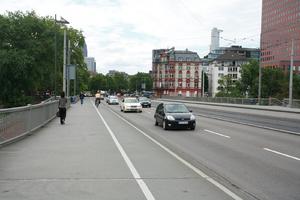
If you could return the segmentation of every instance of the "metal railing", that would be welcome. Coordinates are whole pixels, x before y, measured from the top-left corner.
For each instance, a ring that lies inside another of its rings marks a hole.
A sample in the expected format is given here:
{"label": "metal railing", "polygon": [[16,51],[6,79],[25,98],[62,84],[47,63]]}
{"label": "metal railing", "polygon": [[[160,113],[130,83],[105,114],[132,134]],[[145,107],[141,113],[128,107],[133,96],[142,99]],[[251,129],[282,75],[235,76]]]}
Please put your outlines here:
{"label": "metal railing", "polygon": [[51,99],[53,100],[43,102],[39,104],[33,105],[29,105],[22,107],[11,108],[5,109],[0,109],[0,147],[5,144],[10,143],[22,138],[27,135],[30,135],[32,132],[46,124],[55,117],[58,110],[58,100]]}
{"label": "metal railing", "polygon": [[[164,95],[160,98],[179,100],[184,100],[195,101],[213,103],[235,104],[250,105],[256,105],[275,106],[287,106],[288,102],[285,100],[281,101],[275,98],[261,98],[259,103],[259,98],[242,98],[222,97],[190,97],[174,96],[170,96]],[[300,108],[300,100],[293,100],[293,105],[292,107],[296,108]]]}

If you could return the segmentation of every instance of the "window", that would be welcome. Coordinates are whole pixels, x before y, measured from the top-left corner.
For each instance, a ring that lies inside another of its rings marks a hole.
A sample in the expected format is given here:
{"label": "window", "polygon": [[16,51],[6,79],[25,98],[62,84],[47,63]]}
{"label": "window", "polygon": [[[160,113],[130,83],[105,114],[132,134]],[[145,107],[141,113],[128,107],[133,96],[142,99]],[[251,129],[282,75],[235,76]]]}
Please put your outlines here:
{"label": "window", "polygon": [[223,68],[225,67],[222,66],[218,67],[219,72],[220,71],[223,71],[225,69]]}
{"label": "window", "polygon": [[219,73],[218,76],[219,77],[223,77],[225,75],[223,73]]}
{"label": "window", "polygon": [[178,77],[181,78],[182,78],[182,74],[179,74]]}
{"label": "window", "polygon": [[187,75],[187,78],[190,78],[190,73],[187,73],[186,77]]}
{"label": "window", "polygon": [[190,66],[188,66],[187,65],[186,70],[190,70]]}
{"label": "window", "polygon": [[182,66],[178,66],[178,70],[182,70]]}

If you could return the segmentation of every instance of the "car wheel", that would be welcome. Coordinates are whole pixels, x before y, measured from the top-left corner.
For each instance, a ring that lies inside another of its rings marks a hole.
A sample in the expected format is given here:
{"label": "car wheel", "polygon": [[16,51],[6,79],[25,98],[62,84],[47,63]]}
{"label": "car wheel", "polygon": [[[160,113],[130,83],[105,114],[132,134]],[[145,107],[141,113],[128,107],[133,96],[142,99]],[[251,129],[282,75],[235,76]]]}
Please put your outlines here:
{"label": "car wheel", "polygon": [[164,119],[163,124],[163,129],[166,130],[168,129],[166,121]]}

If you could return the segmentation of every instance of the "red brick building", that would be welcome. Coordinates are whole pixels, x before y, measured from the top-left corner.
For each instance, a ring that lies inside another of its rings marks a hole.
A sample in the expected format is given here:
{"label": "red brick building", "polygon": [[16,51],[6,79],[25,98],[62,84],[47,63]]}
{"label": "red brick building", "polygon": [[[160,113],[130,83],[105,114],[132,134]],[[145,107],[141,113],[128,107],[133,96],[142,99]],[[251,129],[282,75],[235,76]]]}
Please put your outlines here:
{"label": "red brick building", "polygon": [[163,49],[153,50],[152,55],[152,73],[154,81],[153,86],[156,96],[164,95],[175,96],[180,96],[195,97],[201,95],[201,77],[202,69],[200,63],[200,58],[196,52],[186,50],[180,51],[173,48],[169,49]]}
{"label": "red brick building", "polygon": [[263,67],[283,68],[287,72],[289,69],[291,56],[292,42],[293,39],[294,43],[294,67],[295,72],[300,73],[300,0],[262,0],[262,12],[261,35],[261,63]]}

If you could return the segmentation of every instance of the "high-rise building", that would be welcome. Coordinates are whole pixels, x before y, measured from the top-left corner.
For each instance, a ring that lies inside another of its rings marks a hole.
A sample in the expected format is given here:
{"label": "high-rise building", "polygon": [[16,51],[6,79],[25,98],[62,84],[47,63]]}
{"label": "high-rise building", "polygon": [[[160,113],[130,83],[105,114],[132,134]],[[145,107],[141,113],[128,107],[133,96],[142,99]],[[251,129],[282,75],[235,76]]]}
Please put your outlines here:
{"label": "high-rise building", "polygon": [[201,75],[202,71],[200,58],[196,52],[189,51],[188,49],[184,50],[175,50],[175,47],[170,49],[158,49],[152,51],[152,75],[154,80],[153,85],[154,90],[157,96],[163,95],[176,96],[182,96],[193,97],[200,96],[201,90]]}
{"label": "high-rise building", "polygon": [[88,52],[86,43],[84,41],[83,50],[82,48],[83,56],[84,57],[88,57]]}
{"label": "high-rise building", "polygon": [[96,73],[96,62],[94,57],[85,57],[84,60],[87,65],[88,71],[94,73]]}
{"label": "high-rise building", "polygon": [[293,69],[300,74],[300,0],[262,0],[262,11],[261,34],[261,63],[262,67],[266,67],[281,68],[287,72],[291,64],[290,63],[291,58],[292,46],[294,47],[294,66],[297,66]]}
{"label": "high-rise building", "polygon": [[222,31],[222,30],[215,28],[214,27],[211,31],[211,39],[210,52],[214,52],[212,51],[219,49],[219,44],[220,34]]}

